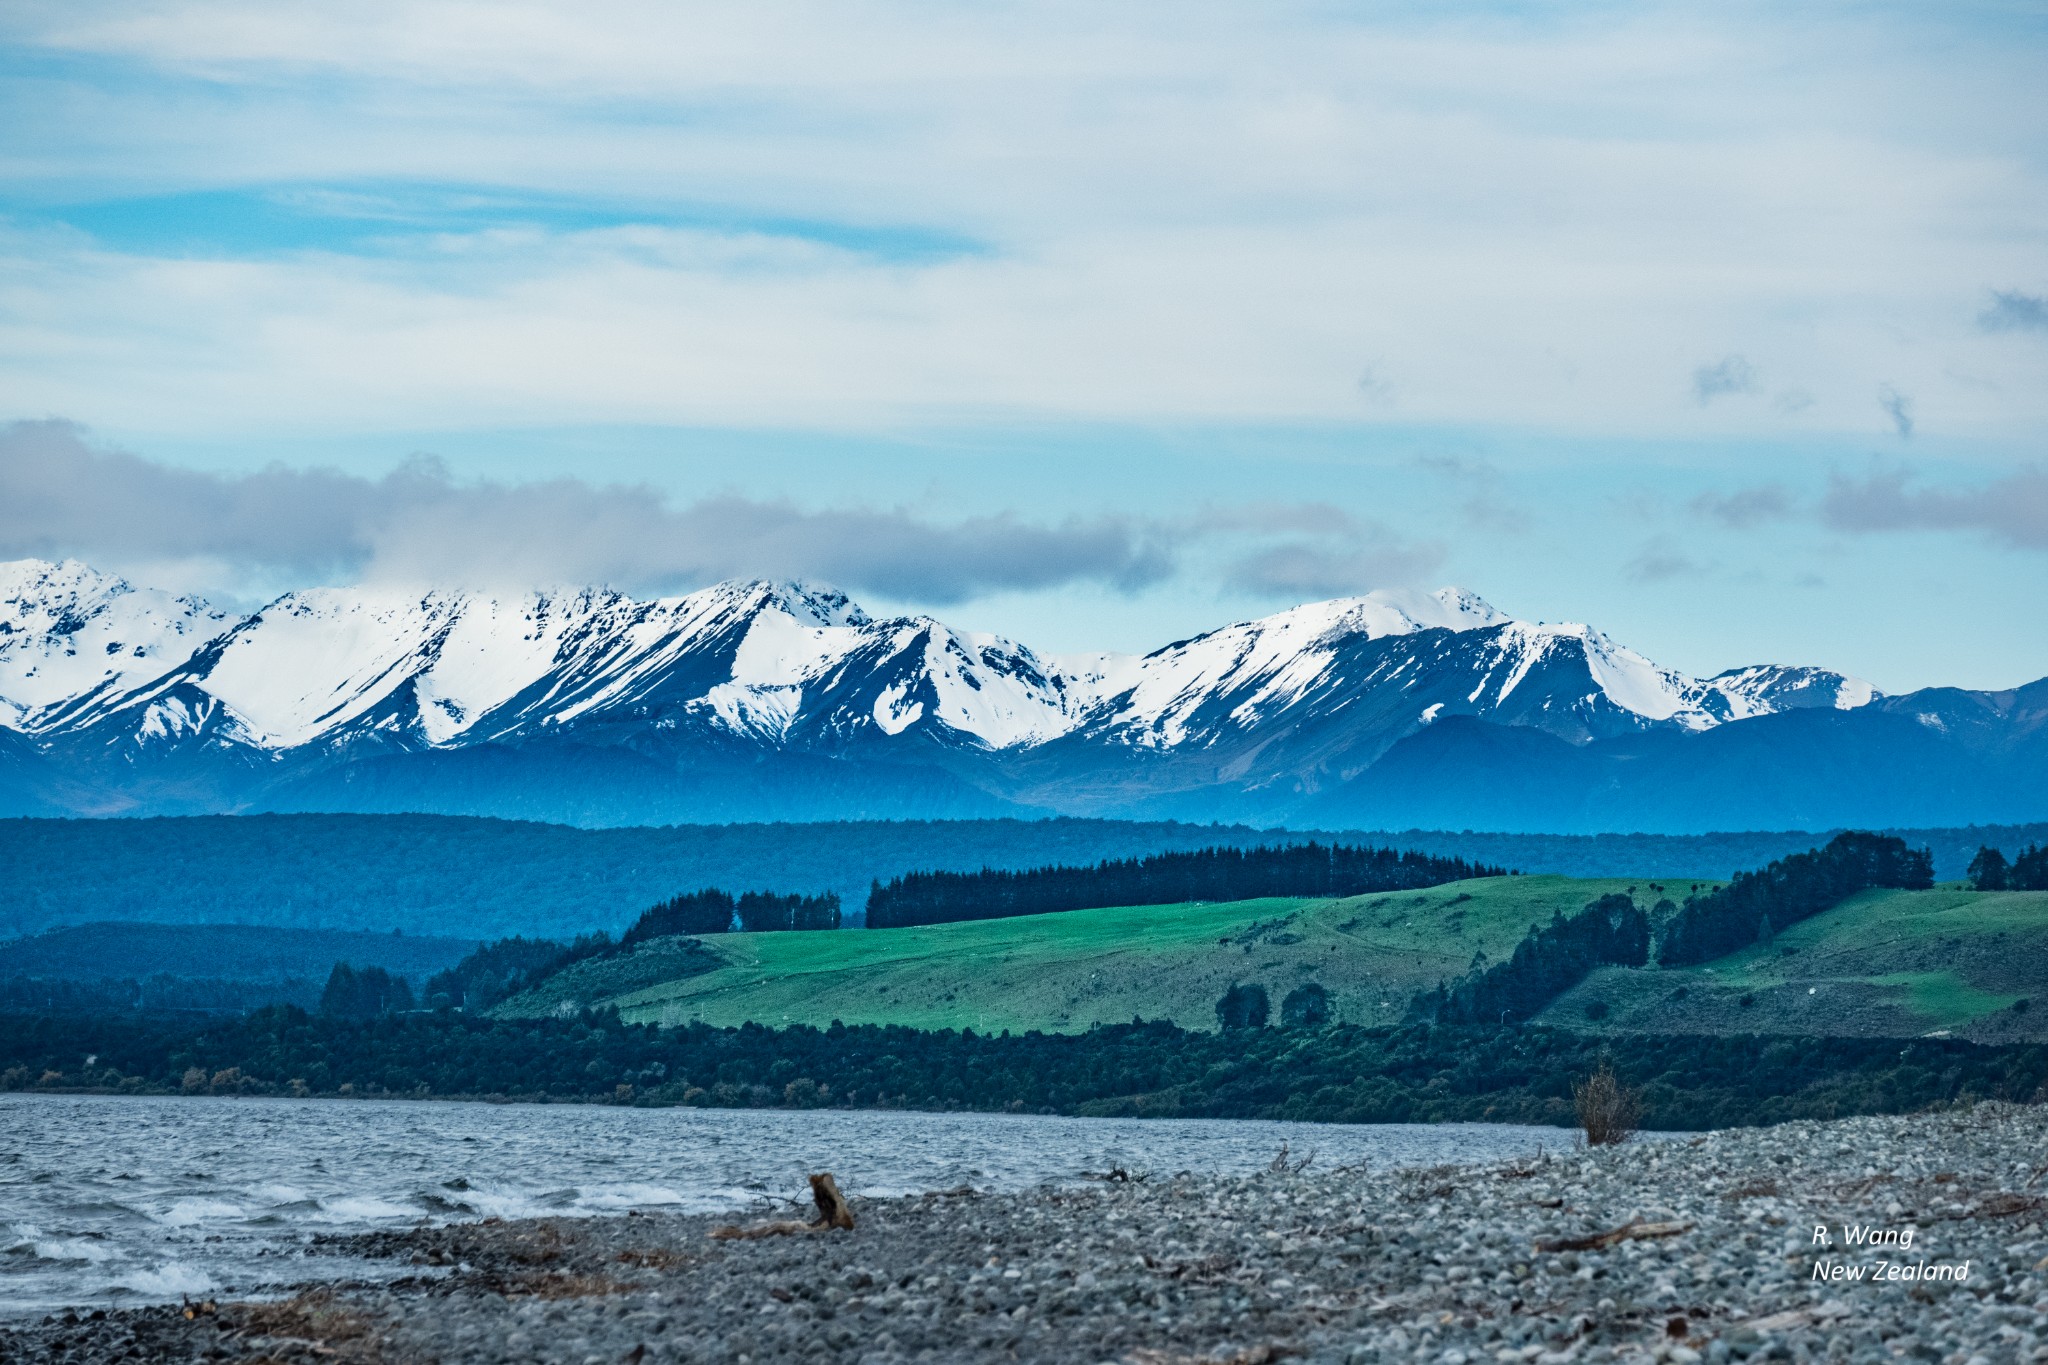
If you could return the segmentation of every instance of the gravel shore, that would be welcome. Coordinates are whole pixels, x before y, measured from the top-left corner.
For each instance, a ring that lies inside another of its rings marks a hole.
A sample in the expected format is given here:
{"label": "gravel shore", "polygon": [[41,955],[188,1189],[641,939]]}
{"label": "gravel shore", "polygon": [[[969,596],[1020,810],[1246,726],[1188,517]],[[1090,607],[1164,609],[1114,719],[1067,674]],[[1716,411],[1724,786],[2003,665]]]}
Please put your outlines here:
{"label": "gravel shore", "polygon": [[[1164,1174],[1013,1195],[955,1191],[889,1201],[854,1200],[857,1229],[737,1242],[710,1238],[716,1219],[648,1216],[454,1225],[345,1239],[347,1251],[417,1267],[396,1283],[317,1289],[281,1302],[70,1315],[0,1332],[0,1361],[563,1362],[567,1365],[663,1365],[667,1362],[1128,1362],[1133,1365],[1380,1362],[1802,1360],[1986,1362],[2048,1361],[2048,1108],[1988,1104],[1941,1114],[1789,1125],[1583,1151],[1515,1164],[1389,1172],[1289,1166],[1246,1179],[1210,1180]],[[1877,1229],[1879,1246],[1844,1245],[1844,1228]],[[1626,1227],[1603,1247],[1561,1247]]]}

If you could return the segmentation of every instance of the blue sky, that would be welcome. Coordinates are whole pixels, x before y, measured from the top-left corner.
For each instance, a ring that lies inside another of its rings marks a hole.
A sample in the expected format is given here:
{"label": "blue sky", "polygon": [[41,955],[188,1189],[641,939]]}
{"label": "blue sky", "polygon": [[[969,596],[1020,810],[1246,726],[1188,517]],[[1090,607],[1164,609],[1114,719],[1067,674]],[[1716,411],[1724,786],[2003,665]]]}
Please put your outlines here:
{"label": "blue sky", "polygon": [[[0,553],[74,553],[151,579],[249,598],[311,578],[426,575],[504,584],[599,575],[652,591],[727,572],[829,576],[864,599],[1065,650],[1144,647],[1316,595],[1458,582],[1526,618],[1588,620],[1662,662],[1700,673],[1763,660],[1828,664],[1895,690],[1941,682],[2003,687],[2048,673],[2048,113],[2048,24],[2024,6],[1508,6],[379,3],[317,7],[193,0],[81,5],[23,0],[0,14],[0,417],[39,424],[0,438]],[[223,512],[206,535],[152,531],[143,513],[162,490],[296,524],[267,497],[336,497],[316,479],[249,481],[271,467],[338,471],[363,522],[297,556]]]}

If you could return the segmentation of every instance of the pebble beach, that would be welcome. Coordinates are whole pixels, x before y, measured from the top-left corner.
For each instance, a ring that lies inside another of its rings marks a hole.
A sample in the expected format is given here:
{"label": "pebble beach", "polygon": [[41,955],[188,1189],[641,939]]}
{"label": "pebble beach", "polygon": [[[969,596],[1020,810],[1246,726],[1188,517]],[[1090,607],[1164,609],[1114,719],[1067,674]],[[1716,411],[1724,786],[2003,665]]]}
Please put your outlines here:
{"label": "pebble beach", "polygon": [[[1336,1167],[1290,1152],[1264,1173],[1222,1179],[1114,1170],[1084,1184],[1000,1195],[964,1188],[877,1201],[850,1188],[855,1228],[748,1239],[713,1238],[733,1217],[651,1215],[471,1222],[339,1238],[319,1251],[407,1269],[397,1280],[322,1286],[282,1299],[53,1314],[0,1327],[0,1361],[444,1362],[703,1363],[1110,1362],[1161,1365],[1535,1362],[1793,1360],[1983,1362],[2048,1361],[2048,1107],[1986,1104],[1926,1115],[1804,1123],[1563,1152],[1498,1164],[1390,1171]],[[794,1189],[785,1218],[808,1213]]]}

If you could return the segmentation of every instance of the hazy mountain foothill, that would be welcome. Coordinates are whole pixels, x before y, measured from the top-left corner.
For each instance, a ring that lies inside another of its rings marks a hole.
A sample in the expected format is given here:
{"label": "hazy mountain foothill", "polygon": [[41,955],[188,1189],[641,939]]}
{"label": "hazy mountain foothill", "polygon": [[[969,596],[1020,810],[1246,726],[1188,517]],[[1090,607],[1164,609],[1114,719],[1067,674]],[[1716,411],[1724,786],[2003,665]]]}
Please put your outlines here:
{"label": "hazy mountain foothill", "polygon": [[[1588,877],[1724,877],[1827,842],[1833,830],[1696,835],[1534,835],[1431,831],[1262,830],[1254,827],[1083,820],[865,821],[598,829],[465,817],[406,815],[266,815],[113,819],[0,819],[0,933],[16,936],[99,921],[270,925],[495,939],[524,934],[565,938],[596,931],[622,932],[648,905],[711,886],[839,895],[847,922],[860,924],[871,887],[909,873],[1079,865],[1180,851],[1321,841],[1397,849],[1538,873]],[[1883,830],[1933,852],[1938,880],[1961,880],[1982,845],[2017,850],[2048,841],[2048,823],[1997,827]]]}
{"label": "hazy mountain foothill", "polygon": [[1662,667],[1589,626],[1515,621],[1462,589],[1320,601],[1130,655],[1055,656],[920,616],[877,620],[844,594],[799,583],[729,581],[685,596],[644,601],[598,587],[510,596],[334,587],[290,592],[247,616],[123,581],[76,561],[0,564],[0,814],[97,816],[271,811],[438,812],[605,826],[744,821],[1068,815],[1316,827],[1668,832],[2012,823],[2041,817],[2048,760],[2048,679],[2002,692],[1936,688],[1891,697],[1852,677],[1791,663],[1736,668],[1702,680]]}

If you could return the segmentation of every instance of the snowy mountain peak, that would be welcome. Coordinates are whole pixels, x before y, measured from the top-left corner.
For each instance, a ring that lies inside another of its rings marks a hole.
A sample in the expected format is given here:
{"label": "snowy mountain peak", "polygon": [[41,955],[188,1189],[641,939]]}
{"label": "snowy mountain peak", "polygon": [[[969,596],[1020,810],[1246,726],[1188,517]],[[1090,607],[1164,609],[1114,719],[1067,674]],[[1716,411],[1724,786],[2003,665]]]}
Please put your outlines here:
{"label": "snowy mountain peak", "polygon": [[200,599],[139,587],[77,561],[24,560],[0,563],[0,725],[20,730],[37,730],[54,715],[86,697],[131,689],[161,676],[185,661],[197,645],[225,628],[233,618]]}
{"label": "snowy mountain peak", "polygon": [[588,735],[656,737],[665,746],[747,744],[825,753],[920,742],[1004,752],[1070,739],[1076,744],[1208,755],[1246,769],[1297,749],[1305,763],[1353,766],[1444,715],[1537,727],[1576,741],[1658,725],[1696,730],[1789,708],[1862,705],[1877,694],[1866,684],[1817,669],[1750,667],[1701,681],[1662,667],[1586,625],[1517,622],[1468,590],[1384,591],[1304,605],[1138,654],[1051,658],[999,636],[958,631],[928,616],[875,619],[842,592],[802,582],[736,580],[652,602],[597,587],[507,595],[380,586],[297,590],[238,620],[193,599],[140,589],[74,562],[0,565],[0,725],[54,742],[69,734],[162,747],[195,743],[339,757]]}
{"label": "snowy mountain peak", "polygon": [[1774,665],[1762,665],[1728,670],[1705,681],[1706,685],[1728,701],[1727,719],[1734,720],[1788,710],[1814,708],[1849,710],[1865,706],[1883,696],[1872,684],[1857,678],[1817,668]]}
{"label": "snowy mountain peak", "polygon": [[872,624],[869,614],[843,592],[803,581],[738,580],[716,585],[692,596],[709,596],[749,614],[768,609],[778,610],[804,626],[821,628],[838,627],[864,627]]}
{"label": "snowy mountain peak", "polygon": [[1472,592],[1448,586],[1433,593],[1383,589],[1363,595],[1310,603],[1235,626],[1225,627],[1224,631],[1246,631],[1290,637],[1355,636],[1376,639],[1434,629],[1465,631],[1497,625],[1510,619]]}

